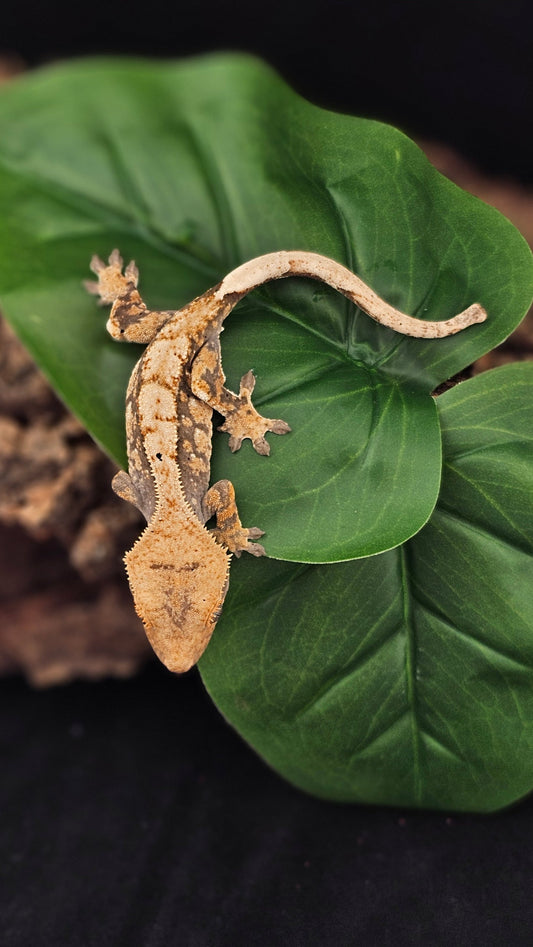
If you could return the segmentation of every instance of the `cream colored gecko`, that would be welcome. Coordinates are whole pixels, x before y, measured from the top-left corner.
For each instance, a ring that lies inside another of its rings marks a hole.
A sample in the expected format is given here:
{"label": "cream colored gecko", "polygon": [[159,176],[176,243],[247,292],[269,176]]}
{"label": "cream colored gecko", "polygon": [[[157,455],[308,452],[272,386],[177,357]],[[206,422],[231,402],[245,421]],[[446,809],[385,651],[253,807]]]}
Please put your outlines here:
{"label": "cream colored gecko", "polygon": [[[90,263],[98,282],[86,281],[86,288],[112,307],[106,328],[114,339],[148,344],[131,376],[126,399],[128,473],[121,471],[113,479],[113,490],[141,510],[148,524],[124,559],[135,604],[154,650],[170,671],[184,672],[197,662],[207,646],[221,612],[228,585],[231,554],[240,556],[243,550],[260,557],[265,551],[256,541],[264,533],[256,527],[244,528],[239,518],[232,484],[225,479],[209,487],[213,409],[226,419],[219,429],[230,434],[229,447],[235,452],[248,437],[259,454],[269,455],[265,433],[287,434],[291,428],[284,420],[263,418],[250,403],[255,380],[251,371],[242,377],[238,396],[226,388],[221,362],[219,338],[223,322],[239,300],[251,290],[271,280],[299,275],[322,280],[344,294],[375,320],[403,334],[425,338],[441,338],[486,319],[486,312],[476,303],[453,318],[438,322],[422,321],[402,313],[386,303],[349,270],[322,255],[297,251],[282,251],[261,256],[238,267],[214,287],[178,311],[149,311],[137,290],[138,271],[133,261],[124,269],[120,253],[114,249],[106,266],[96,255]],[[217,525],[211,530],[204,525],[215,515]]]}

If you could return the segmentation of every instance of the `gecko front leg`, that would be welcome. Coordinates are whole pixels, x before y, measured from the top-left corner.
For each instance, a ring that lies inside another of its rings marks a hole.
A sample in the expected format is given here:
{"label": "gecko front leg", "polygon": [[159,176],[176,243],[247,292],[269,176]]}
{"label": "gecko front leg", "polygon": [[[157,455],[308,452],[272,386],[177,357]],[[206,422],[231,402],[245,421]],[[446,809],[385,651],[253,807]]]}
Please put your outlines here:
{"label": "gecko front leg", "polygon": [[255,384],[255,378],[251,370],[242,376],[238,395],[225,387],[225,375],[222,368],[221,359],[220,344],[218,336],[209,339],[196,355],[191,369],[190,380],[191,389],[194,395],[207,403],[225,417],[225,422],[218,429],[230,434],[229,443],[230,450],[234,452],[239,449],[244,439],[250,438],[257,453],[268,457],[271,447],[266,440],[265,435],[268,431],[281,435],[290,432],[290,427],[284,420],[266,418],[260,415],[252,404],[251,397]]}
{"label": "gecko front leg", "polygon": [[118,250],[114,249],[110,255],[107,266],[96,254],[91,260],[90,268],[98,276],[96,281],[84,280],[84,286],[88,292],[99,297],[99,305],[113,304],[106,327],[111,337],[117,341],[137,342],[143,344],[151,343],[157,333],[173,314],[171,311],[152,311],[148,309],[138,291],[139,272],[133,260],[123,269],[123,260]]}

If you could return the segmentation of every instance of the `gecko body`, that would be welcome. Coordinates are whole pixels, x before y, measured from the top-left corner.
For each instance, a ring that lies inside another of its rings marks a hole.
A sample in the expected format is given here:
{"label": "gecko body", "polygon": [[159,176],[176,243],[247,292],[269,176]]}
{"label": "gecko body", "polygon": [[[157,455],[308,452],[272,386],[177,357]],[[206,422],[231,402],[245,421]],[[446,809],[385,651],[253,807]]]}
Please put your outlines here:
{"label": "gecko body", "polygon": [[[259,557],[265,552],[256,540],[264,533],[256,527],[244,528],[239,518],[232,484],[225,479],[209,487],[213,409],[226,418],[220,429],[229,433],[230,450],[238,450],[244,438],[250,438],[257,453],[268,455],[267,431],[283,435],[291,430],[284,420],[263,418],[250,403],[255,380],[251,371],[242,377],[238,395],[227,389],[221,364],[219,338],[224,320],[244,294],[268,281],[294,275],[320,279],[344,294],[377,321],[404,334],[437,338],[452,334],[487,317],[478,303],[451,319],[429,323],[399,312],[379,297],[354,274],[328,258],[312,253],[282,251],[254,259],[232,271],[224,280],[178,311],[149,311],[137,290],[138,272],[133,262],[122,273],[123,261],[115,249],[106,265],[96,256],[90,264],[99,279],[84,285],[105,304],[113,304],[106,328],[114,339],[148,344],[132,374],[126,397],[128,472],[120,471],[113,480],[114,491],[142,511],[148,525],[124,558],[134,602],[155,652],[169,669],[182,673],[192,666],[205,650],[218,620],[228,587],[230,558],[245,551]],[[217,523],[211,530],[205,526],[213,516]]]}
{"label": "gecko body", "polygon": [[173,671],[184,671],[194,664],[207,645],[221,609],[229,578],[229,554],[205,527],[208,516],[203,500],[208,491],[211,447],[211,407],[187,394],[186,379],[189,365],[194,355],[198,334],[187,335],[187,316],[170,318],[150,344],[133,373],[127,393],[126,420],[128,435],[128,474],[119,473],[113,483],[114,489],[124,498],[134,502],[144,514],[148,525],[124,559],[136,606],[152,646],[162,661]]}

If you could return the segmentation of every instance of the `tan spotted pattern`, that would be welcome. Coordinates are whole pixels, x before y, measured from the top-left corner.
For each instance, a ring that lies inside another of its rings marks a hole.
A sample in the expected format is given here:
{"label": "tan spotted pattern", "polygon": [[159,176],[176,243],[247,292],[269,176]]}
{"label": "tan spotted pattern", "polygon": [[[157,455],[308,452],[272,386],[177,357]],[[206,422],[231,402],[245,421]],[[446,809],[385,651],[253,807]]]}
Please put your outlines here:
{"label": "tan spotted pattern", "polygon": [[[131,590],[149,640],[161,660],[173,671],[187,671],[199,658],[207,646],[221,612],[228,585],[231,554],[264,555],[263,547],[254,541],[264,534],[257,527],[243,528],[239,517],[232,483],[223,480],[209,487],[213,409],[224,415],[222,430],[228,433],[230,450],[238,450],[245,438],[250,438],[257,453],[268,455],[267,431],[283,435],[291,430],[284,420],[263,418],[250,401],[256,378],[249,371],[242,377],[238,395],[227,389],[221,364],[219,338],[223,321],[243,295],[266,281],[296,275],[320,279],[343,293],[379,322],[407,335],[439,338],[486,319],[486,313],[477,303],[453,318],[438,322],[425,322],[399,312],[378,297],[359,278],[332,260],[311,253],[281,251],[252,260],[232,272],[220,283],[179,311],[149,311],[137,290],[138,270],[132,261],[125,269],[118,250],[112,251],[107,265],[95,256],[90,265],[98,280],[85,283],[88,292],[98,296],[101,304],[113,304],[106,328],[114,339],[144,343],[148,346],[132,373],[126,397],[126,423],[129,472],[119,471],[112,484],[119,496],[139,507],[148,524],[125,558]],[[216,522],[210,530],[208,521],[214,516]]]}

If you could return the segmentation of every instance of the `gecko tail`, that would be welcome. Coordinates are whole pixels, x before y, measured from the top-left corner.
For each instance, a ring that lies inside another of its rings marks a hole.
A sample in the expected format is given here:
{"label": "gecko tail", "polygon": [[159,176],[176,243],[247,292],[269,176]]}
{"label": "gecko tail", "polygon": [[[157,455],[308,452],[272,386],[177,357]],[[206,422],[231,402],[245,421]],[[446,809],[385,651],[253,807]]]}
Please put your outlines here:
{"label": "gecko tail", "polygon": [[317,279],[329,285],[348,298],[374,320],[380,324],[404,335],[416,338],[439,339],[456,333],[487,318],[487,314],[479,303],[475,303],[454,317],[445,320],[429,321],[411,316],[395,308],[379,296],[357,275],[335,261],[320,254],[295,250],[291,251],[280,251],[263,255],[248,261],[229,273],[216,288],[216,298],[231,300],[227,315],[236,302],[253,289],[270,281],[295,276]]}

